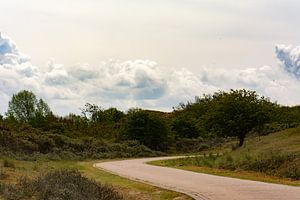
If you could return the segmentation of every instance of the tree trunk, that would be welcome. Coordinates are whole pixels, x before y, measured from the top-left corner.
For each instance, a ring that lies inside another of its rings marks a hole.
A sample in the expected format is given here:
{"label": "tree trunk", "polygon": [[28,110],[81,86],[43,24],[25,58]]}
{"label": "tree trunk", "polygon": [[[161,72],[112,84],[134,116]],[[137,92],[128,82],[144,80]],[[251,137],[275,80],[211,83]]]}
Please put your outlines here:
{"label": "tree trunk", "polygon": [[241,147],[244,143],[245,136],[243,133],[241,136],[240,134],[239,141],[239,147]]}

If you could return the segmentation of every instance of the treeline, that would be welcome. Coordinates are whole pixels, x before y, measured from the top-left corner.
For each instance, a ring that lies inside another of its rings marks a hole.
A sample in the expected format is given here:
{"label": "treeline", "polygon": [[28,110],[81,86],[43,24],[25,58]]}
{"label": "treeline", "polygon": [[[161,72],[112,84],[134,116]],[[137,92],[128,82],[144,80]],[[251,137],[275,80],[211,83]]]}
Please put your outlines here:
{"label": "treeline", "polygon": [[295,127],[300,124],[300,106],[283,106],[271,101],[267,98],[258,95],[255,91],[241,90],[232,90],[229,92],[217,92],[212,95],[204,95],[200,97],[196,97],[194,102],[182,103],[174,110],[174,117],[172,123],[172,130],[177,134],[179,138],[186,137],[190,138],[203,137],[203,138],[210,137],[235,137],[239,139],[239,146],[243,145],[245,137],[249,134],[259,134],[263,135],[289,128]]}
{"label": "treeline", "polygon": [[200,97],[196,97],[194,102],[181,103],[173,112],[167,113],[134,108],[124,112],[114,108],[105,109],[97,105],[87,103],[81,110],[82,115],[70,114],[64,117],[54,115],[47,103],[42,99],[38,99],[32,92],[24,90],[14,95],[10,101],[5,116],[0,116],[0,147],[3,152],[24,156],[29,155],[49,155],[60,158],[91,158],[114,157],[130,157],[163,155],[158,152],[187,152],[203,150],[227,138],[238,138],[239,146],[243,145],[245,137],[249,134],[266,134],[287,128],[294,127],[300,123],[300,106],[290,107],[279,105],[264,97],[259,96],[256,92],[244,90],[232,90],[228,92],[218,92],[211,95],[204,95]]}

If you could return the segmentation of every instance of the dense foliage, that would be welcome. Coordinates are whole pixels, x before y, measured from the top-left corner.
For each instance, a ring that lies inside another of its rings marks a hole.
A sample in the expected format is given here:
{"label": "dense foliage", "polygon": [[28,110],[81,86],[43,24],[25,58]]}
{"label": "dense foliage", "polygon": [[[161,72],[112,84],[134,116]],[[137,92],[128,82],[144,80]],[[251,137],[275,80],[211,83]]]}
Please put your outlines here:
{"label": "dense foliage", "polygon": [[121,143],[113,142],[109,142],[105,140],[86,136],[87,137],[74,137],[72,138],[62,134],[50,132],[42,131],[27,125],[23,125],[17,128],[9,125],[4,122],[0,122],[0,149],[2,154],[19,159],[34,160],[43,157],[50,159],[69,159],[73,160],[84,159],[97,159],[102,158],[139,157],[156,156],[163,155],[162,153],[151,150],[145,146],[136,141],[125,141]]}
{"label": "dense foliage", "polygon": [[175,131],[178,137],[190,137],[195,138],[200,136],[205,138],[210,137],[237,137],[239,140],[239,146],[243,145],[245,137],[249,134],[253,133],[262,134],[266,134],[280,130],[297,126],[300,122],[300,111],[299,107],[289,107],[281,106],[275,103],[270,102],[270,100],[264,97],[260,97],[256,92],[244,90],[232,90],[229,92],[217,92],[212,95],[205,95],[202,97],[197,97],[194,103],[181,104],[175,111],[175,116],[172,125],[172,130]]}
{"label": "dense foliage", "polygon": [[167,140],[168,128],[165,119],[157,113],[153,113],[138,109],[133,109],[128,112],[124,128],[124,132],[123,137],[130,140],[136,140],[149,147],[155,150],[166,150],[167,144]]}
{"label": "dense foliage", "polygon": [[156,151],[169,152],[196,152],[210,147],[223,141],[227,138],[235,137],[239,139],[239,146],[243,145],[245,137],[250,134],[266,134],[287,128],[294,127],[300,123],[300,107],[289,107],[270,102],[266,97],[260,97],[255,91],[239,90],[232,90],[228,92],[218,92],[212,95],[204,95],[200,97],[196,97],[194,102],[182,103],[172,112],[168,113],[138,109],[133,109],[123,112],[115,108],[105,109],[97,105],[87,103],[81,110],[81,115],[72,114],[62,117],[54,115],[45,101],[37,98],[31,91],[21,91],[13,96],[9,103],[8,110],[5,117],[0,116],[0,148],[3,153],[23,157],[32,157],[32,155],[45,155],[55,158],[91,158],[148,156],[162,155]]}

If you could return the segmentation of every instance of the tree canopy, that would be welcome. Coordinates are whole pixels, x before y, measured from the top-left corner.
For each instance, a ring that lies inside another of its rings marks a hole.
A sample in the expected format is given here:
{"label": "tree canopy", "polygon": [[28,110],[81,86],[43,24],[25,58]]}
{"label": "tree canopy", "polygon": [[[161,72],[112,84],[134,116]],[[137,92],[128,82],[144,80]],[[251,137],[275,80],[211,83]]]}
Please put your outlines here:
{"label": "tree canopy", "polygon": [[125,139],[136,140],[148,147],[155,150],[165,150],[167,145],[166,146],[168,130],[167,125],[164,118],[159,115],[160,114],[150,112],[145,110],[137,109],[133,109],[128,111],[127,119],[125,125],[124,135]]}
{"label": "tree canopy", "polygon": [[202,126],[207,131],[216,135],[223,137],[238,137],[239,141],[239,146],[243,145],[246,135],[254,129],[260,127],[266,123],[270,120],[270,112],[274,105],[268,99],[264,97],[260,97],[255,91],[241,90],[232,90],[229,92],[218,92],[211,96],[204,96],[202,100],[200,97],[198,103],[204,104],[206,109],[204,114],[200,118],[200,122]]}
{"label": "tree canopy", "polygon": [[50,108],[44,100],[40,99],[38,100],[36,96],[33,92],[25,90],[23,90],[13,95],[12,99],[9,101],[8,110],[6,114],[9,118],[13,119],[19,122],[28,122],[32,119],[36,117],[45,117],[50,114],[51,114],[51,112]]}
{"label": "tree canopy", "polygon": [[[107,142],[124,142],[132,145],[131,140],[144,145],[154,150],[163,151],[192,151],[197,151],[206,147],[214,143],[209,141],[221,141],[225,138],[232,137],[238,138],[240,147],[243,144],[246,136],[252,133],[266,134],[289,128],[294,127],[300,124],[300,106],[281,106],[275,103],[270,102],[267,98],[260,96],[254,91],[244,90],[233,90],[226,92],[220,91],[213,94],[196,97],[194,102],[181,103],[173,112],[163,112],[138,109],[130,109],[126,113],[112,107],[105,109],[98,105],[87,103],[82,110],[82,115],[70,114],[64,117],[53,115],[47,103],[42,99],[38,99],[35,94],[30,91],[24,90],[14,94],[9,103],[8,110],[5,117],[0,117],[0,126],[7,123],[17,128],[30,126],[36,128],[46,134],[56,134],[63,135],[74,138],[83,138],[88,137],[102,139]],[[21,127],[19,123],[23,123]]]}

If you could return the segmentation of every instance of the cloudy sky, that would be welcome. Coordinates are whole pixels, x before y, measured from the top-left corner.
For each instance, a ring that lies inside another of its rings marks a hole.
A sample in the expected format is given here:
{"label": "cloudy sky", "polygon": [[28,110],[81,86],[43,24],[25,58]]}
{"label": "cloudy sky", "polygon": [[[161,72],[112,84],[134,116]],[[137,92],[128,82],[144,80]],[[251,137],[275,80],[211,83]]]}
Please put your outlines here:
{"label": "cloudy sky", "polygon": [[32,90],[40,97],[45,98],[54,111],[59,114],[73,112],[78,113],[80,108],[87,102],[95,103],[104,107],[114,106],[124,110],[133,107],[141,107],[151,109],[170,110],[181,101],[191,100],[195,95],[233,88],[245,88],[254,90],[283,104],[293,105],[300,104],[300,46],[300,23],[300,1],[292,0],[150,0],[0,0],[0,114],[7,110],[7,104],[12,95],[22,89]]}

